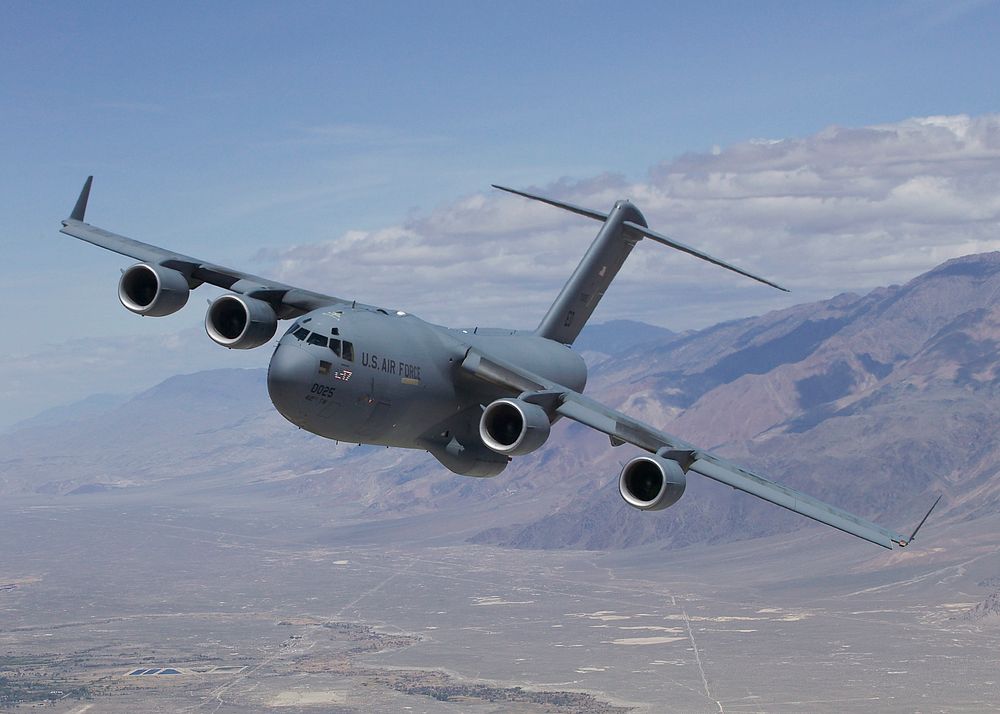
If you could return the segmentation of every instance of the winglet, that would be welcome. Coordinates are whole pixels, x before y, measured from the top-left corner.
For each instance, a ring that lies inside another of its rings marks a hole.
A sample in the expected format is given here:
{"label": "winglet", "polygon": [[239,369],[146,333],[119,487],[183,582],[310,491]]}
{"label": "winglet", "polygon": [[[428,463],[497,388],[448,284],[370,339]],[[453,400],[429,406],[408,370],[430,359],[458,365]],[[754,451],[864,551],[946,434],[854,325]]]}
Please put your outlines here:
{"label": "winglet", "polygon": [[899,541],[898,544],[902,547],[904,547],[913,541],[917,533],[924,524],[934,509],[938,504],[943,496],[941,493],[937,498],[910,536],[908,540],[904,541]]}
{"label": "winglet", "polygon": [[89,176],[86,180],[76,203],[70,216],[70,219],[83,222],[93,180],[93,176]]}

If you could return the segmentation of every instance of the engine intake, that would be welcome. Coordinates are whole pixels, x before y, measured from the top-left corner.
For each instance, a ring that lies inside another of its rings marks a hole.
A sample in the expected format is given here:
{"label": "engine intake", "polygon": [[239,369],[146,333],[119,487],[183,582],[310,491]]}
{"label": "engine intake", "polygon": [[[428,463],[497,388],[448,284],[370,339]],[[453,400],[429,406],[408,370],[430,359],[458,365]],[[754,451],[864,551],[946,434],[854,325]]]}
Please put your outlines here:
{"label": "engine intake", "polygon": [[527,454],[537,449],[547,440],[550,430],[549,418],[546,412],[537,405],[517,399],[507,398],[494,401],[486,407],[480,421],[480,436],[484,444],[490,449],[498,453],[512,456]]}
{"label": "engine intake", "polygon": [[655,455],[635,457],[623,467],[619,481],[620,492],[624,500],[630,505],[641,510],[662,510],[676,503],[684,493],[686,485],[686,477],[682,466],[676,461]]}
{"label": "engine intake", "polygon": [[145,316],[161,317],[177,312],[186,304],[190,293],[190,287],[186,277],[178,271],[158,265],[141,263],[132,266],[123,272],[119,281],[118,296],[123,306],[130,311]]}
{"label": "engine intake", "polygon": [[266,343],[274,336],[277,328],[277,318],[274,310],[269,303],[245,296],[228,294],[221,296],[212,302],[205,317],[205,328],[210,338],[218,344],[231,349],[251,349]]}

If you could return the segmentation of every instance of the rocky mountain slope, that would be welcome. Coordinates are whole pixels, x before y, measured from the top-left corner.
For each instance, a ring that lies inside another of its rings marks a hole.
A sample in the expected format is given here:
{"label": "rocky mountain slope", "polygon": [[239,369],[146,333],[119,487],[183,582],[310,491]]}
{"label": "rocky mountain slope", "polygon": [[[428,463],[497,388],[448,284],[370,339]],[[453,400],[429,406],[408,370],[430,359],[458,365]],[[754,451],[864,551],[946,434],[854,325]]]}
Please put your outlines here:
{"label": "rocky mountain slope", "polygon": [[[593,367],[587,393],[659,427],[757,468],[817,496],[905,531],[939,491],[947,494],[934,522],[975,518],[1000,508],[1000,447],[995,436],[1000,422],[1000,252],[954,259],[902,286],[883,288],[863,296],[851,294],[683,334],[626,322],[595,326],[583,334],[579,346]],[[335,443],[305,434],[285,422],[268,404],[263,370],[220,370],[176,377],[122,404],[114,400],[91,403],[76,420],[41,419],[0,437],[0,493],[82,497],[100,490],[206,498],[252,495],[296,499],[370,519],[397,518],[420,513],[476,514],[476,541],[522,547],[616,548],[653,542],[671,546],[776,533],[808,526],[809,521],[702,479],[690,479],[686,496],[667,512],[641,513],[628,508],[617,495],[617,474],[631,447],[611,448],[605,436],[561,421],[542,450],[514,462],[499,478],[482,480],[452,476],[426,454]]]}
{"label": "rocky mountain slope", "polygon": [[[945,492],[942,512],[934,517],[969,518],[996,511],[1000,505],[1000,443],[997,439],[1000,411],[1000,252],[952,260],[902,286],[880,289],[864,296],[844,294],[830,300],[729,323],[608,358],[594,369],[590,388],[611,403],[683,437],[761,469],[812,494],[903,529],[931,502],[933,493]],[[579,499],[533,523],[488,532],[482,540],[526,547],[550,547],[565,543],[596,548],[659,540],[675,544],[778,532],[799,526],[798,519],[759,502],[711,484],[689,482],[689,489],[712,494],[690,493],[660,519],[632,511],[615,500],[612,480],[599,495]],[[597,465],[611,471],[604,458]]]}

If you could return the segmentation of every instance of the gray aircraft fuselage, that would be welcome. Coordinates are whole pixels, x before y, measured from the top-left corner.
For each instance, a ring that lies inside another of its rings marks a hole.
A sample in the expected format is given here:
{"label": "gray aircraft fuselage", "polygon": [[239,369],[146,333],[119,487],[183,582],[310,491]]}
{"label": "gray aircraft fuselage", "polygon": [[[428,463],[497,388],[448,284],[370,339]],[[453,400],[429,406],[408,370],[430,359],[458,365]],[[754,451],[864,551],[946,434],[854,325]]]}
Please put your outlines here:
{"label": "gray aircraft fuselage", "polygon": [[[280,340],[270,361],[268,373],[268,393],[277,410],[294,425],[321,436],[342,441],[429,450],[440,458],[449,443],[465,452],[463,462],[484,460],[491,464],[507,463],[508,457],[499,458],[492,452],[470,452],[481,414],[481,405],[509,393],[480,380],[464,377],[459,367],[471,348],[517,363],[535,373],[581,392],[588,376],[584,360],[566,345],[529,333],[490,328],[452,329],[434,325],[408,313],[359,306],[351,308],[318,309],[296,320]],[[469,473],[469,464],[463,464],[461,473]]]}

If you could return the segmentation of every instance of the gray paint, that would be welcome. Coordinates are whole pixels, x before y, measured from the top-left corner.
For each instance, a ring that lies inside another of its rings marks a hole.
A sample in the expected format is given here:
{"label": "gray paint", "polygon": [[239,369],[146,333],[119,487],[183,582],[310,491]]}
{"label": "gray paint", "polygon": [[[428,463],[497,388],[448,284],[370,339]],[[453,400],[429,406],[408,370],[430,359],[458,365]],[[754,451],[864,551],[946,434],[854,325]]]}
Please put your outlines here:
{"label": "gray paint", "polygon": [[645,219],[635,206],[627,201],[618,200],[586,254],[539,325],[536,333],[546,338],[566,344],[572,344],[594,311],[639,238],[624,235],[624,224],[628,220],[645,226]]}
{"label": "gray paint", "polygon": [[[535,415],[540,407],[552,422],[564,416],[609,435],[612,445],[630,443],[689,472],[698,473],[887,548],[908,543],[912,539],[772,481],[583,396],[587,373],[583,360],[569,348],[638,240],[647,237],[772,286],[768,281],[649,230],[641,213],[628,201],[620,201],[606,214],[523,192],[503,189],[604,222],[599,234],[535,332],[483,328],[452,329],[425,322],[418,317],[311,292],[156,247],[84,223],[92,179],[88,178],[69,218],[64,220],[61,232],[139,260],[155,269],[135,274],[154,275],[162,267],[182,274],[192,290],[205,282],[268,304],[270,319],[294,319],[270,359],[267,382],[270,399],[281,414],[295,425],[329,439],[425,450],[454,472],[472,476],[496,476],[510,459],[488,448],[478,433],[483,407],[503,398],[518,398]],[[169,305],[148,314],[167,314],[173,308]]]}

